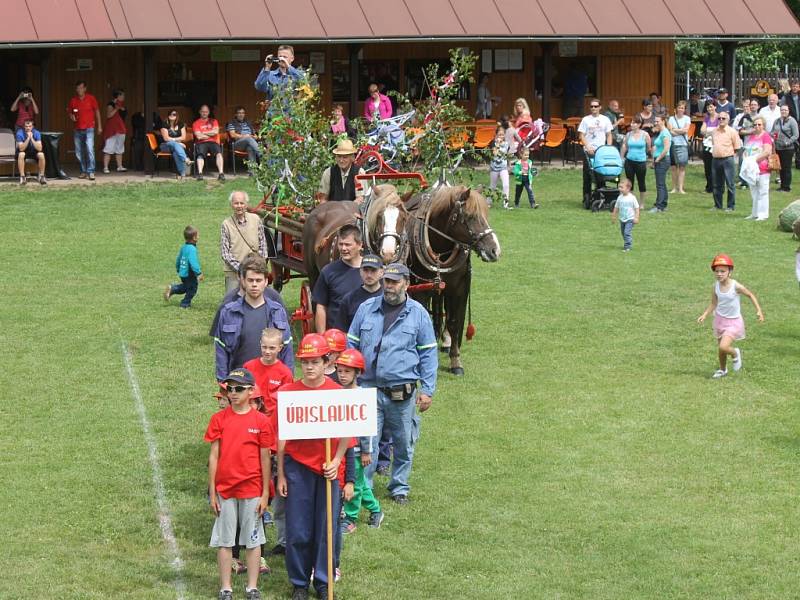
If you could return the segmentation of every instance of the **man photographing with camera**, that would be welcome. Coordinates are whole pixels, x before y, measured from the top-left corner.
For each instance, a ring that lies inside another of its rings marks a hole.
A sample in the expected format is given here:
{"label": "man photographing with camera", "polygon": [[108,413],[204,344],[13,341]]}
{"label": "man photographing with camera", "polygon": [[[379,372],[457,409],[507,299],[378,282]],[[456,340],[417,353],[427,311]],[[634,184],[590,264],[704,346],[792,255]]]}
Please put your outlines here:
{"label": "man photographing with camera", "polygon": [[277,89],[286,85],[292,81],[296,81],[302,78],[302,72],[291,65],[294,60],[294,51],[292,46],[288,45],[279,45],[277,52],[277,56],[270,54],[266,56],[264,68],[259,73],[254,85],[256,89],[265,93],[268,101],[272,100]]}
{"label": "man photographing with camera", "polygon": [[35,118],[39,113],[39,109],[37,104],[33,97],[33,93],[31,87],[24,87],[21,91],[10,107],[11,112],[17,112],[17,118],[15,122],[15,129],[23,129],[25,122],[29,119],[35,123]]}

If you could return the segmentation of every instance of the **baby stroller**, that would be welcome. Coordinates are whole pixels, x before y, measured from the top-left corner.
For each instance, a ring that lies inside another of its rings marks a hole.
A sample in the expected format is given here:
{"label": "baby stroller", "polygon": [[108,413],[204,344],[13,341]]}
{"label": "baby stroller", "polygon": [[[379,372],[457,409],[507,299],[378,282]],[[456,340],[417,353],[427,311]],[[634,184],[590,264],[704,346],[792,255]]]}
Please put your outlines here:
{"label": "baby stroller", "polygon": [[603,209],[612,209],[618,196],[618,189],[619,179],[623,169],[623,162],[617,148],[612,145],[605,145],[597,148],[594,156],[591,160],[590,165],[593,183],[593,190],[590,196],[584,199],[584,208],[597,212]]}

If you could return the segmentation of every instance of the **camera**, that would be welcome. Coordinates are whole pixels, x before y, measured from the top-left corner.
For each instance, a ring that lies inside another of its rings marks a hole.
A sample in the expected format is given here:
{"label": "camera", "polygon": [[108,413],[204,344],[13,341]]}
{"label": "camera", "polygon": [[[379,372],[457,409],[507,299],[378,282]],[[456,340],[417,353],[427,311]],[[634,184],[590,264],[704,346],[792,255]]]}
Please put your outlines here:
{"label": "camera", "polygon": [[280,64],[280,59],[276,57],[272,57],[268,59],[268,63],[276,65]]}
{"label": "camera", "polygon": [[26,92],[22,94],[22,98],[29,98],[31,97],[31,93],[27,92]]}

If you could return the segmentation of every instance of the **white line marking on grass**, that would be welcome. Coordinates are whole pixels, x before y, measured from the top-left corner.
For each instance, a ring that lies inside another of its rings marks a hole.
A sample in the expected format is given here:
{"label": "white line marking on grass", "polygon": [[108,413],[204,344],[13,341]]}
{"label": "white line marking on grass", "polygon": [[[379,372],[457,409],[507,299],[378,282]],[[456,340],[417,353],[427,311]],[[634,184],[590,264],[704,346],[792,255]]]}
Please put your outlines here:
{"label": "white line marking on grass", "polygon": [[162,535],[170,556],[170,562],[175,572],[175,586],[178,600],[184,600],[186,588],[183,578],[183,563],[177,541],[174,532],[170,510],[166,499],[165,488],[158,458],[156,441],[152,433],[136,375],[133,366],[131,354],[127,344],[123,339],[121,344],[124,362],[131,391],[141,423],[148,450],[148,455],[151,466],[153,482],[156,493],[159,523]]}

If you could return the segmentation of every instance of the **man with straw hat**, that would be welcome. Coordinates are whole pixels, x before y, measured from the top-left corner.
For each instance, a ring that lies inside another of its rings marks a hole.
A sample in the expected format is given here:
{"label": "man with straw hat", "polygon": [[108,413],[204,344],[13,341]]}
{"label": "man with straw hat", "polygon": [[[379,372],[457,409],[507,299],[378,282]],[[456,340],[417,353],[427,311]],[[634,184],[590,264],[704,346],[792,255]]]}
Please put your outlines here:
{"label": "man with straw hat", "polygon": [[366,173],[361,167],[357,170],[353,168],[356,155],[356,149],[350,139],[341,139],[333,151],[336,163],[325,169],[322,175],[317,195],[317,199],[321,202],[332,201],[354,201],[360,204],[363,199],[364,191],[355,179],[356,175]]}

